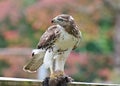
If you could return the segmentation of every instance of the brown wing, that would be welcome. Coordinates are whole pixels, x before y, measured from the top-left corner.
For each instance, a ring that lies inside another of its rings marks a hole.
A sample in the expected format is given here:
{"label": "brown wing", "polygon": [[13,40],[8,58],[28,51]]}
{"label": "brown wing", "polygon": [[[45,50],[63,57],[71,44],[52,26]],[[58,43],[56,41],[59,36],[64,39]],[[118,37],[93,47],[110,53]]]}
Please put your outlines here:
{"label": "brown wing", "polygon": [[58,25],[54,25],[50,27],[49,27],[47,31],[44,33],[40,39],[39,43],[38,44],[38,49],[42,48],[46,48],[46,49],[51,47],[60,35],[60,30],[57,28],[60,28],[56,26]]}

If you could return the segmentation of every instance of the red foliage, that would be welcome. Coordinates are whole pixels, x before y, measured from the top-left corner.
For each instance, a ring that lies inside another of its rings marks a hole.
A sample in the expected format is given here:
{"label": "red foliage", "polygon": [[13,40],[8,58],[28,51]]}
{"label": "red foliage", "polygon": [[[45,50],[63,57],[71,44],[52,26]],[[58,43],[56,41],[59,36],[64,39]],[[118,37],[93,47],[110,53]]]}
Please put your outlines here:
{"label": "red foliage", "polygon": [[12,6],[11,0],[4,0],[0,1],[0,9],[1,13],[0,14],[0,21],[4,19],[8,14],[11,10],[11,6]]}
{"label": "red foliage", "polygon": [[68,67],[66,68],[65,72],[70,75],[77,73],[79,71],[77,67],[77,65],[87,65],[88,63],[88,56],[85,54],[80,54],[73,52],[69,55],[69,56],[67,60],[67,62],[66,62]]}
{"label": "red foliage", "polygon": [[2,76],[7,77],[13,77],[26,78],[36,78],[36,74],[38,73],[30,74],[32,73],[27,73],[23,71],[23,67],[26,62],[26,59],[29,59],[25,57],[28,57],[28,55],[20,55],[22,56],[18,55],[12,55],[6,56],[8,55],[4,56],[6,55],[0,55],[0,60],[3,60],[9,64],[9,67],[7,68],[3,68],[5,69],[1,70],[2,72]]}
{"label": "red foliage", "polygon": [[106,79],[104,80],[109,80],[111,72],[110,69],[106,68],[102,69],[101,68],[98,72],[98,74],[100,77]]}
{"label": "red foliage", "polygon": [[19,35],[17,31],[13,31],[9,30],[11,31],[7,31],[3,33],[4,36],[6,40],[10,40],[8,41],[14,40],[18,40],[19,36]]}

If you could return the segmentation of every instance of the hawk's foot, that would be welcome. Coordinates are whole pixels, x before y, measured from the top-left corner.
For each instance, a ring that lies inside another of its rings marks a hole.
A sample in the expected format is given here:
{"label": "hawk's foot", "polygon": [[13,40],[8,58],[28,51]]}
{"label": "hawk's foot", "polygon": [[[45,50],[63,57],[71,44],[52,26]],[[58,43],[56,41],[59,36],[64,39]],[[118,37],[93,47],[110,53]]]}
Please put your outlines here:
{"label": "hawk's foot", "polygon": [[58,77],[63,76],[65,75],[63,71],[61,71],[57,70],[59,71],[54,71],[50,76],[51,79],[54,79]]}
{"label": "hawk's foot", "polygon": [[74,80],[72,78],[66,75],[61,71],[56,71],[49,77],[45,78],[45,80],[43,82],[43,86],[67,86],[68,81],[69,82],[72,82]]}

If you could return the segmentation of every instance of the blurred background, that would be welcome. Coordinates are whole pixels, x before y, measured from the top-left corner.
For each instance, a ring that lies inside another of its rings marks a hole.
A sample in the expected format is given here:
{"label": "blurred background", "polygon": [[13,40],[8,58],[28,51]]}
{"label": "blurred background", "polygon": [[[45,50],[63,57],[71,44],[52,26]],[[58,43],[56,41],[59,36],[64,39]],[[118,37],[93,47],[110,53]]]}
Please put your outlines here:
{"label": "blurred background", "polygon": [[74,17],[77,24],[82,33],[83,37],[79,48],[72,52],[71,53],[65,67],[65,72],[70,76],[76,81],[95,82],[103,82],[116,83],[120,83],[120,0],[0,0],[0,77],[11,77],[26,78],[30,78],[35,79],[40,78],[39,76],[45,75],[45,70],[44,70],[40,73],[32,73],[32,74],[24,72],[22,69],[25,64],[31,57],[31,53],[32,49],[36,48],[36,46],[38,42],[40,37],[47,28],[52,24],[50,23],[52,18],[58,15],[63,13],[72,15]]}

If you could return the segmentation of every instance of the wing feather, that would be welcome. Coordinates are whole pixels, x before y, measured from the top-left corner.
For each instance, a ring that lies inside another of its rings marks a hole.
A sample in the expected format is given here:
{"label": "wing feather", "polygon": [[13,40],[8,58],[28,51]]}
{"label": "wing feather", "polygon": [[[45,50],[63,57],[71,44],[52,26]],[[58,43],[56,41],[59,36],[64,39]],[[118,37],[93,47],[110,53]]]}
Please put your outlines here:
{"label": "wing feather", "polygon": [[28,63],[28,64],[24,66],[23,70],[28,72],[32,72],[30,73],[35,72],[36,72],[36,71],[43,63],[43,58],[35,57],[33,57]]}
{"label": "wing feather", "polygon": [[54,25],[50,27],[49,27],[47,31],[44,33],[40,39],[39,43],[38,44],[38,49],[34,50],[35,51],[33,57],[32,55],[32,59],[25,65],[23,69],[28,72],[35,72],[43,63],[44,56],[46,51],[46,49],[51,48],[55,41],[56,41],[60,34],[60,29],[57,28],[60,28],[56,26],[58,25]]}
{"label": "wing feather", "polygon": [[49,27],[47,31],[43,34],[38,44],[38,49],[42,48],[46,48],[47,49],[51,47],[51,45],[55,44],[54,43],[60,35],[60,31],[57,26],[58,25],[54,25],[50,27]]}
{"label": "wing feather", "polygon": [[36,71],[43,63],[43,58],[45,54],[45,51],[41,49],[34,49],[32,53],[34,52],[34,54],[30,60],[28,62],[23,68],[23,70],[31,73],[33,72],[37,72]]}

